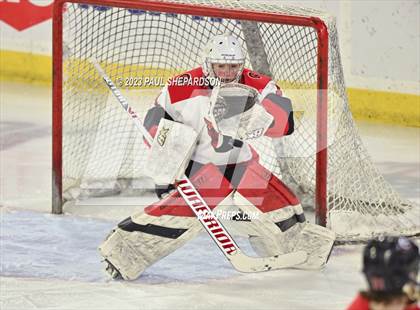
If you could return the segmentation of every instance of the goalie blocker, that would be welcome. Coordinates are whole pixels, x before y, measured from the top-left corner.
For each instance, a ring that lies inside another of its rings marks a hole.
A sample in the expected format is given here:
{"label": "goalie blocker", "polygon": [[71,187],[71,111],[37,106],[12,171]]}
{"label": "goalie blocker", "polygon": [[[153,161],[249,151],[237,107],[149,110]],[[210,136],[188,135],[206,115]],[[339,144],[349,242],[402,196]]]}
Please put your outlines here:
{"label": "goalie blocker", "polygon": [[145,164],[145,174],[153,179],[158,186],[163,185],[172,184],[181,178],[185,171],[187,165],[190,159],[196,143],[198,135],[193,128],[184,124],[163,118],[159,122],[158,128]]}
{"label": "goalie blocker", "polygon": [[[286,253],[299,250],[303,250],[308,253],[308,259],[303,263],[293,267],[306,269],[319,268],[325,264],[331,251],[335,236],[333,232],[325,228],[306,222],[302,209],[297,198],[283,183],[257,162],[256,156],[251,161],[233,166],[216,166],[212,164],[203,165],[191,162],[188,170],[192,173],[191,181],[212,209],[220,205],[223,200],[232,195],[240,210],[246,212],[258,212],[258,217],[251,220],[243,221],[232,219],[229,223],[236,228],[236,231],[248,237],[252,246],[257,253],[265,256]],[[124,220],[111,233],[100,247],[100,252],[109,265],[110,273],[117,274],[127,280],[134,280],[148,267],[162,258],[168,255],[196,236],[201,231],[202,227],[190,208],[175,190],[163,199],[147,207],[142,211]]]}

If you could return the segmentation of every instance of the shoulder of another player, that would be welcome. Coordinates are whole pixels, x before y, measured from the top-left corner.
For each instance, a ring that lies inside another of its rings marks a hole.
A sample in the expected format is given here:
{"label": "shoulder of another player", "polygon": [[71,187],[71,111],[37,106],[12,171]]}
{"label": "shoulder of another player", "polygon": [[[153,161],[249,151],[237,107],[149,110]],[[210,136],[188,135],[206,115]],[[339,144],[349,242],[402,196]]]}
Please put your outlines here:
{"label": "shoulder of another player", "polygon": [[261,92],[268,86],[276,83],[268,76],[264,75],[246,68],[243,70],[242,77],[242,83],[246,85],[254,88]]}
{"label": "shoulder of another player", "polygon": [[366,299],[360,294],[359,293],[356,297],[348,307],[347,310],[369,310],[369,301]]}
{"label": "shoulder of another player", "polygon": [[186,100],[194,97],[207,94],[210,91],[206,83],[206,80],[201,67],[196,68],[178,75],[170,79],[167,86],[167,91],[169,95],[171,104]]}

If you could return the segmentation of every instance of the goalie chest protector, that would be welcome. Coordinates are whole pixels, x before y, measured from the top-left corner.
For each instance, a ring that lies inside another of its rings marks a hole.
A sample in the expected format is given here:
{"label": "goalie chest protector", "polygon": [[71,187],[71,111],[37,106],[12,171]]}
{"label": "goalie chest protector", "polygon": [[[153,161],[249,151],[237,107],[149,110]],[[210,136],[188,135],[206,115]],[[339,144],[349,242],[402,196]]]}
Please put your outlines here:
{"label": "goalie chest protector", "polygon": [[[181,122],[195,129],[199,134],[198,143],[195,151],[190,159],[205,164],[210,162],[217,165],[223,165],[233,163],[238,163],[250,160],[252,156],[249,146],[245,143],[241,148],[235,147],[225,152],[216,152],[212,146],[211,142],[211,138],[206,130],[200,130],[205,126],[204,119],[207,115],[209,110],[209,100],[212,90],[208,83],[206,85],[204,76],[201,66],[177,76],[171,79],[168,84],[157,99],[156,103],[162,107],[172,117],[174,121]],[[257,89],[260,93],[264,93],[265,90],[271,92],[273,87],[270,78],[266,76],[260,75],[248,69],[244,69],[241,79],[242,83],[248,85]]]}

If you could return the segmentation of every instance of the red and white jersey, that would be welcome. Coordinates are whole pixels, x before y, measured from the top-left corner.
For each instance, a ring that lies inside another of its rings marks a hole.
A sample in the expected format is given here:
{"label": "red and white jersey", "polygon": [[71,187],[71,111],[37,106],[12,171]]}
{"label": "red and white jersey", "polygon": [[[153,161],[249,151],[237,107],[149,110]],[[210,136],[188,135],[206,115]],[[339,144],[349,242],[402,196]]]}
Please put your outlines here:
{"label": "red and white jersey", "polygon": [[[155,103],[155,107],[163,108],[165,117],[169,117],[176,121],[181,122],[195,129],[199,134],[198,144],[191,158],[193,160],[202,164],[211,163],[218,165],[223,165],[242,162],[250,160],[252,156],[250,146],[245,142],[242,147],[234,147],[222,152],[216,151],[212,143],[212,138],[207,129],[204,119],[208,114],[210,102],[211,90],[207,83],[201,67],[200,67],[174,77],[162,90]],[[275,82],[268,77],[252,71],[248,69],[244,69],[239,83],[255,88],[259,93],[260,101],[267,111],[274,116],[274,123],[266,132],[266,136],[277,137],[291,133],[293,124],[290,124],[290,120],[293,122],[292,112],[290,107],[284,107],[275,103],[276,99],[268,95],[281,96],[280,89],[276,86]],[[145,124],[147,129],[154,135],[159,120],[148,120],[146,115]],[[159,117],[163,117],[162,113],[157,113]]]}

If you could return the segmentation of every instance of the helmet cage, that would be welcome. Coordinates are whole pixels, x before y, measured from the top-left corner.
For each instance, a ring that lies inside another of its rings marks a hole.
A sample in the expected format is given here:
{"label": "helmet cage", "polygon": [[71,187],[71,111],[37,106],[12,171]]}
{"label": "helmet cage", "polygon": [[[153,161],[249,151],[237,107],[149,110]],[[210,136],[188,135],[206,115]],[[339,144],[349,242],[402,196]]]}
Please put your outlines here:
{"label": "helmet cage", "polygon": [[223,59],[212,59],[208,56],[205,60],[205,70],[207,74],[207,76],[218,79],[221,82],[219,77],[216,74],[213,67],[213,64],[236,64],[240,65],[238,70],[233,80],[228,83],[236,82],[235,83],[239,82],[240,79],[244,68],[245,59],[237,59],[233,60]]}

